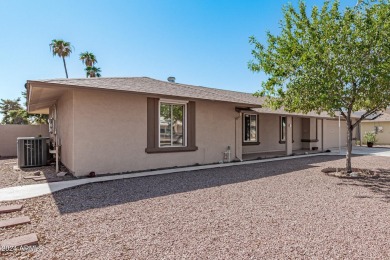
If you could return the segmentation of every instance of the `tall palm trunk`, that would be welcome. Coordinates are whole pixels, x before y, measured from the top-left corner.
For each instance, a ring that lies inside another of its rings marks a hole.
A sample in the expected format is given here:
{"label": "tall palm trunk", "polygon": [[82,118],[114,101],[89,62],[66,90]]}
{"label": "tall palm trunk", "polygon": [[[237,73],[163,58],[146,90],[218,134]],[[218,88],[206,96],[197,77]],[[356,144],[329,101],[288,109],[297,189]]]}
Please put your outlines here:
{"label": "tall palm trunk", "polygon": [[65,59],[66,58],[62,57],[65,71],[66,75],[66,78],[68,78],[68,74],[66,64]]}

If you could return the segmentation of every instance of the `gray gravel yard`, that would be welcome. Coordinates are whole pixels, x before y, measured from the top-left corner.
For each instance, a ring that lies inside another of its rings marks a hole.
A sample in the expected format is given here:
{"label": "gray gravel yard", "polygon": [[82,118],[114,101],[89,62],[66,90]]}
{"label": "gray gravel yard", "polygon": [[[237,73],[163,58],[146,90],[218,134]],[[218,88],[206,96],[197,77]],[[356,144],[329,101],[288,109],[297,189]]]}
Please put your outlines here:
{"label": "gray gravel yard", "polygon": [[[71,175],[69,174],[65,176],[61,177],[56,177],[55,166],[47,166],[27,168],[23,168],[17,171],[12,168],[17,165],[17,158],[0,158],[0,188],[23,185],[36,184],[40,183],[62,181],[76,179]],[[23,177],[34,175],[34,172],[39,172],[41,173],[40,176],[45,177],[45,180],[36,181],[32,179],[26,179]],[[67,170],[63,167],[60,169],[65,171]]]}
{"label": "gray gravel yard", "polygon": [[[23,214],[31,217],[32,224],[1,230],[0,240],[32,232],[37,232],[40,244],[38,251],[2,253],[9,258],[30,257],[41,259],[258,259],[390,259],[390,176],[384,176],[379,179],[361,180],[340,179],[324,175],[320,170],[326,167],[344,167],[345,159],[338,156],[318,156],[298,159],[255,164],[114,181],[81,186],[42,197],[20,201],[24,205]],[[390,158],[374,156],[353,157],[353,167],[390,169]]]}

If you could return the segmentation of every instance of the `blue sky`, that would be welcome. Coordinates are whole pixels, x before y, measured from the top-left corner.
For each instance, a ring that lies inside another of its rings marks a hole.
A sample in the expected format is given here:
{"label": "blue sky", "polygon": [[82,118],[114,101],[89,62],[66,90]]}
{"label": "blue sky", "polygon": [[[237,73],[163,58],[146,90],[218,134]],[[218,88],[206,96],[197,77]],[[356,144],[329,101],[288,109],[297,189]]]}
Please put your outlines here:
{"label": "blue sky", "polygon": [[[0,98],[15,98],[19,96],[27,79],[65,78],[62,60],[51,55],[49,45],[52,39],[63,39],[70,42],[74,47],[74,53],[66,60],[70,78],[85,77],[84,66],[78,58],[80,52],[87,51],[93,52],[97,56],[98,62],[97,66],[102,69],[102,76],[109,77],[147,76],[165,81],[168,76],[175,76],[177,82],[247,92],[254,92],[259,89],[261,81],[265,79],[264,75],[251,73],[246,66],[251,57],[251,47],[248,42],[248,37],[253,35],[264,42],[266,30],[278,33],[278,22],[282,18],[281,7],[289,2],[295,4],[299,1],[284,1],[280,0],[266,1],[171,0],[77,1],[38,1],[2,0],[0,4],[0,24],[1,28],[0,55]],[[353,6],[357,0],[342,0],[342,6]],[[323,1],[307,0],[308,5],[322,5]]]}

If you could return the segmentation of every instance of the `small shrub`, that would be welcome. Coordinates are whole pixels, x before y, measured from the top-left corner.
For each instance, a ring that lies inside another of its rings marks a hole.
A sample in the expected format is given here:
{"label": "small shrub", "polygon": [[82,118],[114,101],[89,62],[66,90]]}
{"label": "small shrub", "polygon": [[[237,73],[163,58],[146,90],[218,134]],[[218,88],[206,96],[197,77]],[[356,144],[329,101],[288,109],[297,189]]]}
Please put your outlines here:
{"label": "small shrub", "polygon": [[373,143],[374,145],[377,141],[377,140],[375,132],[365,132],[364,136],[364,140],[368,143]]}

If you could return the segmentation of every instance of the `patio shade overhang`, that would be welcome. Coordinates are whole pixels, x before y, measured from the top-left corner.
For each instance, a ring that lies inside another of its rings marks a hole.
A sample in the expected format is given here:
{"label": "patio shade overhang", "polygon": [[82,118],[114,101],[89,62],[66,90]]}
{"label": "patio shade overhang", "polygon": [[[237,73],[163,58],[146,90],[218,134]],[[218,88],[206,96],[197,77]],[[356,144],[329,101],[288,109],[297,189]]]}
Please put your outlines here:
{"label": "patio shade overhang", "polygon": [[52,88],[44,85],[38,84],[32,84],[28,82],[26,86],[27,90],[27,109],[28,113],[33,114],[49,114],[49,108],[54,105],[61,96],[66,90],[66,88]]}

